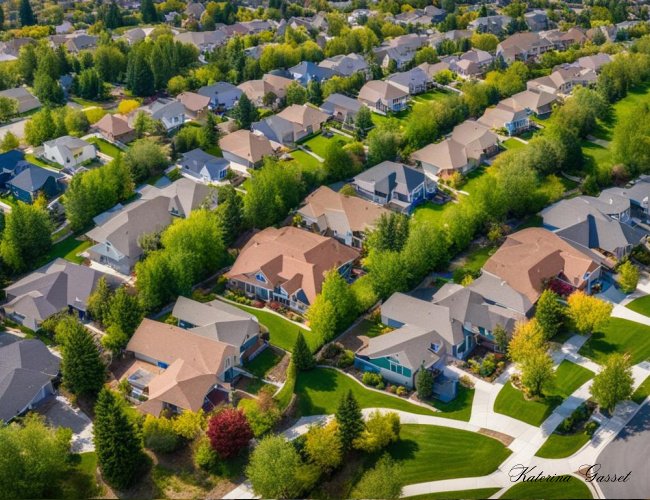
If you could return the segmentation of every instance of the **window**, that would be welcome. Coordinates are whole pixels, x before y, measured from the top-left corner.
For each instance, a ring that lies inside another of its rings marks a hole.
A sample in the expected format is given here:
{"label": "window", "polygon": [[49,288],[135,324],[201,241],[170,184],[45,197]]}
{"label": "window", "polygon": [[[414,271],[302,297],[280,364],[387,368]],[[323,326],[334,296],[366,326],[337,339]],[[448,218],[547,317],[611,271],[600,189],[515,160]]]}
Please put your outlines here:
{"label": "window", "polygon": [[263,274],[261,273],[257,273],[255,276],[256,280],[260,281],[261,282],[266,283],[266,280]]}
{"label": "window", "polygon": [[403,367],[400,365],[390,362],[390,371],[397,373],[401,375],[403,374]]}
{"label": "window", "polygon": [[442,346],[438,343],[432,343],[430,347],[430,348],[434,353],[438,353],[441,347]]}

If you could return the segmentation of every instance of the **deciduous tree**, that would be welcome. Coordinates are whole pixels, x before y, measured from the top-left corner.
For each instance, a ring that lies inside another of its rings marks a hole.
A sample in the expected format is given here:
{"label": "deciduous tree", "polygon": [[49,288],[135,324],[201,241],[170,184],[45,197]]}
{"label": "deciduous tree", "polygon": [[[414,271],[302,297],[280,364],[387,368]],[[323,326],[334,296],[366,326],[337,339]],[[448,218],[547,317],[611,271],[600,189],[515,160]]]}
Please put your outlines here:
{"label": "deciduous tree", "polygon": [[353,490],[351,497],[357,499],[397,499],[401,497],[402,493],[402,477],[401,467],[391,459],[389,455],[385,454],[370,471],[365,472]]}
{"label": "deciduous tree", "polygon": [[394,412],[383,413],[376,409],[368,418],[365,423],[365,427],[361,434],[354,440],[353,444],[354,448],[362,450],[368,453],[375,453],[386,447],[391,443],[396,442],[399,438],[401,427],[400,419],[398,414]]}
{"label": "deciduous tree", "polygon": [[550,289],[546,289],[541,295],[537,303],[535,313],[535,319],[544,333],[546,339],[549,340],[559,333],[564,321],[564,307],[560,304],[558,295]]}
{"label": "deciduous tree", "polygon": [[310,428],[306,435],[305,444],[305,451],[310,460],[323,470],[328,471],[335,469],[340,465],[343,458],[343,451],[337,421],[333,421],[323,426],[314,426]]}
{"label": "deciduous tree", "polygon": [[5,224],[0,245],[0,255],[6,264],[15,272],[21,272],[34,265],[51,248],[52,242],[51,238],[52,224],[46,210],[34,205],[29,205],[19,202],[5,218]]}
{"label": "deciduous tree", "polygon": [[592,333],[606,324],[609,320],[613,305],[593,296],[588,295],[581,291],[576,291],[568,297],[568,315],[576,329],[579,333],[584,334]]}
{"label": "deciduous tree", "polygon": [[253,436],[250,426],[243,412],[234,408],[226,408],[212,416],[208,423],[207,435],[210,440],[211,447],[223,458],[227,459],[238,455],[243,449],[247,448]]}
{"label": "deciduous tree", "polygon": [[618,402],[631,398],[633,390],[633,381],[632,370],[629,355],[620,353],[616,353],[609,356],[601,372],[596,375],[590,388],[590,393],[601,407],[607,410],[612,411]]}
{"label": "deciduous tree", "polygon": [[618,267],[619,280],[618,280],[621,290],[625,293],[631,293],[635,291],[639,280],[639,270],[630,260],[626,260]]}

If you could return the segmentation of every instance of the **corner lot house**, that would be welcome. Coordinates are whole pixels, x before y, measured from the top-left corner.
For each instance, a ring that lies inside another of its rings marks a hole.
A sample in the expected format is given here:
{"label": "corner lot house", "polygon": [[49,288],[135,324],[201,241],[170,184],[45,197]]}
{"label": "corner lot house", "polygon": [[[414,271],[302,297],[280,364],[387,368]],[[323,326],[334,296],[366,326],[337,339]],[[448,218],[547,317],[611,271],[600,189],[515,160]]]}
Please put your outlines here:
{"label": "corner lot house", "polygon": [[24,87],[18,87],[16,88],[0,91],[0,97],[15,99],[18,103],[18,115],[41,107],[40,101]]}
{"label": "corner lot house", "polygon": [[306,198],[303,205],[297,212],[303,219],[305,226],[322,235],[333,237],[345,244],[357,248],[361,248],[366,231],[371,230],[376,222],[383,213],[388,215],[389,211],[375,204],[358,197],[344,195],[333,190],[326,186],[321,186]]}
{"label": "corner lot house", "polygon": [[197,91],[200,95],[208,97],[210,100],[210,108],[216,110],[229,110],[233,108],[243,92],[237,87],[227,82],[218,82],[217,84],[202,87]]}
{"label": "corner lot house", "polygon": [[49,141],[43,143],[44,149],[43,156],[48,160],[59,164],[64,167],[73,168],[78,166],[87,161],[95,160],[96,156],[96,149],[94,145],[76,137],[68,136],[63,136],[56,139]]}
{"label": "corner lot house", "polygon": [[187,177],[195,181],[202,182],[206,184],[219,182],[225,180],[228,170],[229,164],[228,160],[214,156],[198,148],[182,154],[177,164],[183,176]]}
{"label": "corner lot house", "polygon": [[282,145],[290,145],[307,136],[320,131],[322,125],[329,118],[327,114],[312,106],[295,104],[286,108],[278,114],[270,116],[258,122],[252,123],[252,130],[263,135],[272,142]]}
{"label": "corner lot house", "polygon": [[52,354],[42,341],[33,339],[19,341],[0,347],[0,422],[8,423],[14,418],[25,413],[54,392],[53,381],[58,377],[60,369],[60,359]]}
{"label": "corner lot house", "polygon": [[87,300],[94,290],[100,278],[105,277],[111,282],[115,281],[106,275],[89,267],[78,265],[58,258],[45,266],[38,269],[5,289],[7,301],[2,307],[3,313],[14,321],[34,331],[38,329],[43,321],[54,314],[63,311],[72,312],[82,320],[88,318],[87,307]]}
{"label": "corner lot house", "polygon": [[254,235],[242,249],[231,270],[226,274],[231,288],[240,290],[250,297],[254,297],[265,301],[276,301],[299,312],[305,312],[321,290],[325,272],[336,268],[342,276],[348,277],[353,262],[360,256],[357,251],[340,243],[334,239],[325,237],[293,227],[285,227],[278,229],[270,227]]}
{"label": "corner lot house", "polygon": [[256,168],[262,165],[265,156],[273,156],[275,153],[270,141],[264,136],[245,130],[239,130],[225,136],[220,139],[219,144],[224,158],[230,162],[230,164],[240,165],[246,168]]}
{"label": "corner lot house", "polygon": [[406,109],[409,95],[409,92],[387,81],[378,80],[374,80],[366,83],[361,89],[358,95],[358,100],[369,107],[373,111],[382,114],[389,112],[398,112]]}
{"label": "corner lot house", "polygon": [[119,115],[113,114],[105,114],[94,126],[101,134],[105,139],[111,142],[117,142],[125,144],[134,140],[136,136],[133,128],[129,124],[127,119]]}

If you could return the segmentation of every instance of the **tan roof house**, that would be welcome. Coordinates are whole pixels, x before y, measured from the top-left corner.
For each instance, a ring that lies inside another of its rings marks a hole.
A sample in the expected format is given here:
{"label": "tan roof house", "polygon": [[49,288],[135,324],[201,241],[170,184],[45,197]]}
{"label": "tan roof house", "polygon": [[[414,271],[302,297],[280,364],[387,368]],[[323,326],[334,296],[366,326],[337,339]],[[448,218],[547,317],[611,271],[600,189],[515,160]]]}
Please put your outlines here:
{"label": "tan roof house", "polygon": [[264,99],[267,94],[274,94],[278,100],[286,98],[286,89],[294,80],[281,76],[269,74],[265,74],[262,79],[256,80],[250,80],[242,83],[237,87],[257,106],[264,106]]}
{"label": "tan roof house", "polygon": [[312,303],[321,289],[325,274],[328,270],[337,269],[344,276],[348,276],[352,264],[359,256],[358,251],[342,244],[332,238],[322,236],[290,226],[278,229],[270,227],[254,235],[242,249],[231,270],[226,274],[230,287],[244,291],[246,295],[267,301],[276,301],[299,312],[304,312]]}
{"label": "tan roof house", "polygon": [[382,114],[389,112],[398,112],[406,109],[409,95],[409,92],[387,81],[379,80],[373,80],[366,83],[360,90],[358,96],[358,100],[369,107],[373,111]]}
{"label": "tan roof house", "polygon": [[177,100],[181,102],[185,106],[186,114],[189,117],[193,119],[198,119],[205,115],[208,109],[210,102],[210,97],[192,92],[183,92],[177,96]]}
{"label": "tan roof house", "polygon": [[127,119],[119,115],[105,114],[94,126],[102,135],[106,139],[111,142],[119,142],[125,144],[135,139],[136,135],[134,130],[128,123]]}
{"label": "tan roof house", "polygon": [[268,117],[258,122],[253,123],[251,127],[253,131],[263,135],[269,140],[278,144],[285,145],[292,144],[305,137],[320,131],[322,124],[329,120],[329,115],[317,108],[307,105],[301,105],[295,104],[286,108],[279,113]]}
{"label": "tan roof house", "polygon": [[336,192],[326,186],[321,186],[306,198],[302,207],[297,212],[302,216],[304,224],[320,234],[333,237],[345,244],[357,248],[361,248],[366,231],[371,230],[382,214],[389,214],[390,211],[376,204],[356,196],[349,196]]}
{"label": "tan roof house", "polygon": [[551,113],[553,105],[558,102],[558,97],[555,95],[544,91],[534,92],[529,90],[525,90],[514,95],[507,99],[501,101],[514,109],[524,109],[531,113],[533,113],[537,116],[546,116]]}
{"label": "tan roof house", "polygon": [[502,101],[493,107],[487,108],[482,116],[478,120],[479,123],[493,130],[505,130],[509,136],[516,135],[524,132],[530,128],[530,119],[527,111],[517,106],[513,101],[507,102]]}
{"label": "tan roof house", "polygon": [[269,140],[264,136],[242,129],[226,135],[220,139],[219,144],[224,158],[235,164],[244,166],[247,168],[255,168],[261,165],[265,156],[273,156],[275,152]]}

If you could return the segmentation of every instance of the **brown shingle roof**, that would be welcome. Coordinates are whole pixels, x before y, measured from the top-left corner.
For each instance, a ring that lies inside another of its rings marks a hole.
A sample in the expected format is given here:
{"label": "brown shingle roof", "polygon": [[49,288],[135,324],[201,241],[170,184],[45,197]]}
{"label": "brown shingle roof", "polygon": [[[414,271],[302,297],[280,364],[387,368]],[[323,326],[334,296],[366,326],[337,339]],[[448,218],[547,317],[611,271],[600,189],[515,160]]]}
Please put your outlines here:
{"label": "brown shingle roof", "polygon": [[209,104],[210,100],[210,96],[205,96],[192,92],[183,92],[176,97],[185,107],[187,109],[192,112],[199,112],[207,108]]}
{"label": "brown shingle roof", "polygon": [[242,129],[227,135],[220,139],[219,144],[222,150],[255,163],[263,159],[264,156],[269,156],[275,154],[270,142],[266,137]]}
{"label": "brown shingle roof", "polygon": [[99,130],[115,137],[133,132],[133,129],[129,125],[126,119],[118,115],[107,114],[99,120],[95,125]]}

